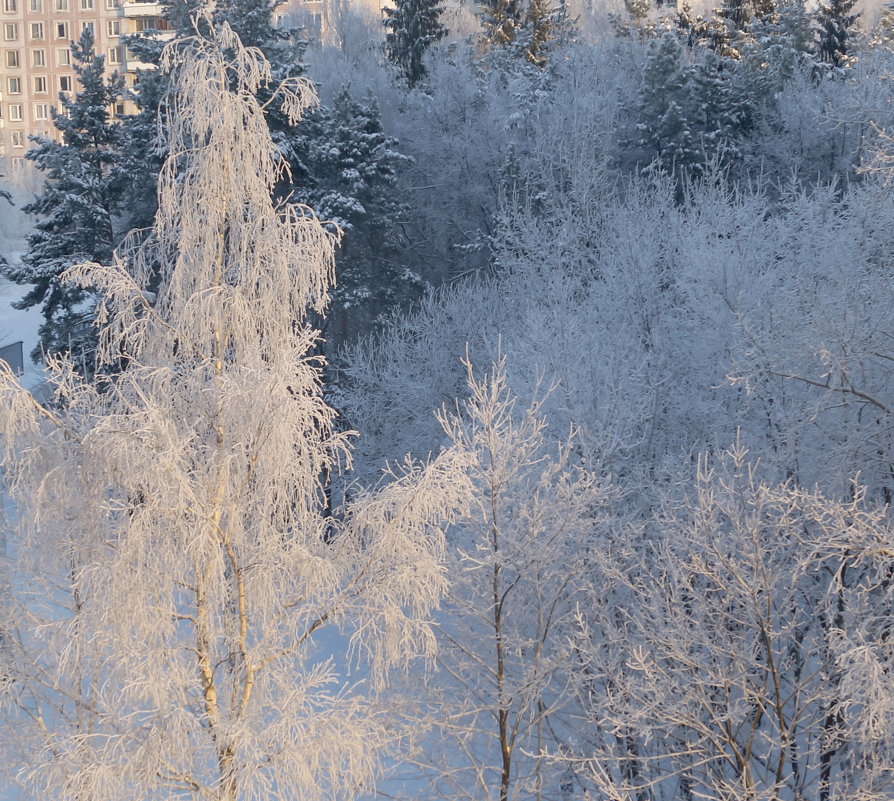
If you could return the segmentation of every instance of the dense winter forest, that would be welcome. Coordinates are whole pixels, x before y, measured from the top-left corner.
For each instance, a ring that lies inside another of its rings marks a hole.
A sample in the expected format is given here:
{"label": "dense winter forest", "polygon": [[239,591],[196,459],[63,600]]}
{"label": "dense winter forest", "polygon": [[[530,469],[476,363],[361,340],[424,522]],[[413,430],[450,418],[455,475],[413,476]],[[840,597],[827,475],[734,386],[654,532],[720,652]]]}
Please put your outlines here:
{"label": "dense winter forest", "polygon": [[[63,141],[32,141],[30,193],[10,170],[2,181],[30,230],[23,253],[7,249],[1,271],[44,316],[34,359],[47,361],[45,389],[32,394],[0,363],[0,452],[4,483],[0,575],[0,772],[6,798],[63,801],[398,799],[492,801],[889,801],[894,798],[894,288],[894,20],[848,0],[736,0],[700,13],[631,0],[615,8],[501,0],[469,10],[430,0],[397,0],[380,21],[342,0],[331,0],[322,43],[296,14],[278,26],[268,0],[220,0],[210,12],[187,0],[165,7],[178,38],[166,45],[150,32],[127,43],[149,64],[133,91],[107,72],[87,33],[74,50],[79,85],[54,119]],[[125,96],[139,111],[120,119],[109,111]]]}

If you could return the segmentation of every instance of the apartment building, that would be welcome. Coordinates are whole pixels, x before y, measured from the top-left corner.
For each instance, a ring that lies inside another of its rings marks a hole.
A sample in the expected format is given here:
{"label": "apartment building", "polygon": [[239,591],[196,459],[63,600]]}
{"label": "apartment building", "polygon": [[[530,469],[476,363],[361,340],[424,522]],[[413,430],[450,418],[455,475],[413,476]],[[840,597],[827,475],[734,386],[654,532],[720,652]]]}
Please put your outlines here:
{"label": "apartment building", "polygon": [[[168,27],[158,3],[133,3],[120,0],[0,0],[0,154],[12,168],[19,163],[29,146],[28,135],[55,136],[50,109],[58,106],[59,93],[76,91],[75,75],[72,68],[71,43],[78,40],[82,31],[89,28],[93,33],[97,52],[105,55],[107,72],[121,71],[131,85],[136,69],[145,66],[134,60],[120,42],[121,35],[152,29],[163,31]],[[123,102],[111,112],[118,114],[133,111]]]}
{"label": "apartment building", "polygon": [[[77,89],[71,54],[71,42],[77,41],[85,27],[93,31],[96,51],[106,56],[106,73],[121,72],[128,86],[133,86],[137,71],[152,66],[140,62],[121,42],[121,36],[153,30],[163,38],[172,37],[161,3],[124,0],[0,0],[0,157],[8,170],[20,164],[29,146],[28,137],[33,134],[49,138],[59,136],[52,124],[52,109],[59,106],[59,92],[71,93]],[[313,37],[327,40],[330,28],[337,28],[337,15],[348,8],[363,9],[375,19],[381,19],[384,0],[286,0],[275,12],[275,23],[282,25],[305,25]],[[123,100],[111,113],[119,115],[136,111],[133,101]]]}

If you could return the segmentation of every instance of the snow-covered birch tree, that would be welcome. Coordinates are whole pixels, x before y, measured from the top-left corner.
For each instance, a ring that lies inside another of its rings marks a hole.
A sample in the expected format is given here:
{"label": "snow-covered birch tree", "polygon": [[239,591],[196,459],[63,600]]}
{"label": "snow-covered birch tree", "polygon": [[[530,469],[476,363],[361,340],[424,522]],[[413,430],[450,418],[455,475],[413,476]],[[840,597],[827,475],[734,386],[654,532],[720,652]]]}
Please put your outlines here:
{"label": "snow-covered birch tree", "polygon": [[425,756],[419,760],[437,798],[495,800],[554,797],[560,782],[542,757],[556,746],[556,733],[564,730],[560,713],[567,712],[571,630],[576,601],[581,598],[589,543],[605,525],[607,503],[613,495],[608,480],[586,466],[573,436],[550,433],[541,410],[542,396],[523,409],[510,389],[503,356],[481,380],[475,377],[467,361],[469,397],[454,413],[439,416],[452,448],[470,455],[471,504],[450,530],[448,562],[452,585],[438,618],[439,669],[429,683],[435,735],[424,747]]}
{"label": "snow-covered birch tree", "polygon": [[875,801],[890,796],[890,738],[872,725],[890,718],[890,682],[878,680],[890,661],[889,624],[878,615],[890,593],[890,522],[885,508],[867,504],[865,492],[856,486],[853,500],[843,502],[787,485],[762,483],[739,443],[719,459],[701,458],[692,496],[642,531],[612,542],[592,572],[590,603],[582,607],[579,684],[589,723],[582,728],[591,750],[584,762],[600,797],[626,801],[653,799],[744,801],[796,798],[824,801],[860,798]]}
{"label": "snow-covered birch tree", "polygon": [[[322,401],[321,370],[308,311],[323,311],[332,277],[334,239],[307,208],[273,205],[270,194],[282,168],[255,95],[271,71],[259,51],[244,47],[224,22],[206,38],[197,36],[168,45],[161,64],[174,78],[164,109],[168,158],[159,180],[159,209],[153,229],[128,241],[109,265],[83,264],[68,271],[67,279],[99,287],[100,361],[110,369],[102,384],[84,382],[64,357],[52,361],[55,404],[42,408],[5,370],[0,385],[2,464],[18,522],[9,540],[9,592],[3,600],[0,627],[6,646],[0,701],[8,721],[2,729],[3,763],[37,797],[70,800],[201,798],[221,801],[352,797],[373,779],[378,755],[395,737],[373,699],[391,665],[432,651],[435,641],[425,616],[444,590],[440,517],[460,499],[467,482],[450,451],[426,468],[410,466],[377,492],[362,492],[337,516],[327,514],[323,485],[349,457],[346,435],[333,431],[333,411]],[[275,92],[294,116],[315,99],[309,83],[295,79]],[[363,686],[342,676],[355,663],[363,663]]]}

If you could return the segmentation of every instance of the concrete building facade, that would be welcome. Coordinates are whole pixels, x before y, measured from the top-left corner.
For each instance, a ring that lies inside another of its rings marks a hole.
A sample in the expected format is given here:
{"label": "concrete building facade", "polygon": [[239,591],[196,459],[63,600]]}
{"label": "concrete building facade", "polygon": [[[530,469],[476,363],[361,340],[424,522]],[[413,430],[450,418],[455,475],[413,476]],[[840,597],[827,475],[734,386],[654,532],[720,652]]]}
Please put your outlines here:
{"label": "concrete building facade", "polygon": [[[0,0],[0,154],[14,168],[24,156],[30,135],[53,137],[57,133],[52,124],[51,110],[59,107],[59,92],[73,93],[77,89],[71,54],[71,43],[78,40],[84,28],[90,28],[94,35],[96,52],[105,55],[107,73],[120,71],[131,85],[135,70],[143,65],[135,61],[121,42],[121,35],[152,29],[164,31],[167,27],[158,3],[134,3],[121,0]],[[110,112],[119,115],[132,111],[124,101]]]}
{"label": "concrete building facade", "polygon": [[[59,137],[52,123],[52,108],[59,109],[59,92],[73,93],[78,89],[72,67],[71,44],[79,39],[84,28],[90,28],[94,35],[96,52],[106,56],[106,73],[121,72],[128,86],[133,86],[137,71],[151,66],[142,63],[122,44],[121,37],[150,30],[159,31],[162,38],[172,37],[160,3],[123,0],[0,0],[0,158],[7,169],[18,167],[30,145],[27,137],[34,135],[50,138]],[[328,41],[344,22],[340,17],[361,12],[378,26],[386,0],[286,0],[275,12],[275,24],[304,26],[313,39]],[[123,100],[111,113],[119,116],[137,110],[131,101]]]}

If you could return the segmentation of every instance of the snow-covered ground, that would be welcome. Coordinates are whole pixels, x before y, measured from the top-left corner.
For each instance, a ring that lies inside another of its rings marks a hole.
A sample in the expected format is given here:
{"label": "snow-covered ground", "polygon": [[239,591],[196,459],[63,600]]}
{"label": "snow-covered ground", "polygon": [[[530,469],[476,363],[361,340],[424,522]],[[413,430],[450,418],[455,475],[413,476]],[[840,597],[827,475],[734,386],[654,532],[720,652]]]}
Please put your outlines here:
{"label": "snow-covered ground", "polygon": [[23,343],[25,373],[22,379],[23,385],[29,389],[40,383],[42,377],[40,369],[29,359],[29,354],[38,342],[38,328],[42,320],[40,307],[34,307],[26,311],[20,311],[13,308],[11,304],[21,298],[27,288],[10,282],[0,277],[0,348],[19,341]]}
{"label": "snow-covered ground", "polygon": [[[22,378],[23,385],[30,389],[42,381],[41,369],[31,362],[29,354],[38,342],[38,329],[42,319],[39,306],[23,312],[12,308],[12,304],[25,294],[28,287],[17,285],[0,276],[0,348],[21,341],[23,345],[25,374]],[[32,199],[40,178],[28,166],[15,169],[15,173],[0,167],[0,174],[6,173],[12,180],[3,180],[3,188],[11,192],[13,199],[13,205],[0,200],[0,255],[15,265],[27,248],[26,239],[31,227],[30,219],[19,210]]]}

